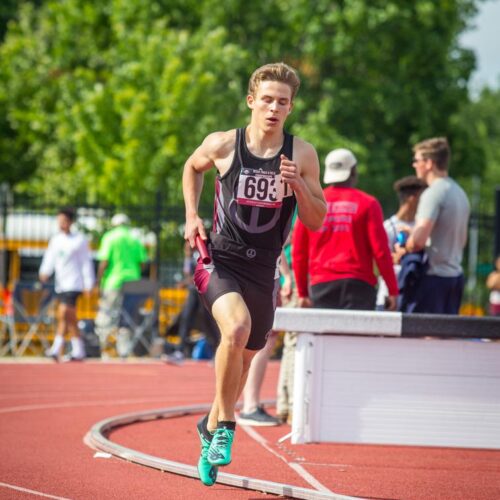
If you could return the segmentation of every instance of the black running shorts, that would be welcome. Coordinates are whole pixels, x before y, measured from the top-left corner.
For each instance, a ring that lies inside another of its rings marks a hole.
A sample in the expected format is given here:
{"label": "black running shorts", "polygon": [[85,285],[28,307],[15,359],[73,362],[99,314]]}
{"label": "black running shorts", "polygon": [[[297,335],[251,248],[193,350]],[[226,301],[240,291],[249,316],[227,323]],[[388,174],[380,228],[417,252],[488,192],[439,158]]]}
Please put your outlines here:
{"label": "black running shorts", "polygon": [[81,294],[83,292],[77,291],[69,291],[67,292],[61,292],[56,294],[56,298],[62,303],[66,305],[72,306],[76,306],[76,303],[78,298]]}
{"label": "black running shorts", "polygon": [[204,305],[211,314],[213,303],[223,295],[231,292],[235,292],[241,295],[250,313],[251,319],[251,332],[246,348],[250,350],[259,350],[264,347],[274,321],[279,280],[276,273],[278,256],[274,252],[246,247],[216,235],[212,235],[209,249],[212,259],[212,263],[205,265],[199,260],[194,273],[194,281]]}

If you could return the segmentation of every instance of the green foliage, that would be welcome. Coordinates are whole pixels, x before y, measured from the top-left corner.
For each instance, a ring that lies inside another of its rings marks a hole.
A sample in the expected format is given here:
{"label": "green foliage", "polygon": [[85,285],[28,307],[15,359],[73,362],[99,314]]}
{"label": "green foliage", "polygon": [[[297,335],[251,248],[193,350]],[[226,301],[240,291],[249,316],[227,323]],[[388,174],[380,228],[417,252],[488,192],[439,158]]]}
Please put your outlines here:
{"label": "green foliage", "polygon": [[[97,2],[70,0],[66,2],[47,2],[39,12],[27,7],[21,11],[19,24],[12,30],[2,48],[2,75],[8,83],[0,100],[7,108],[5,128],[10,127],[11,134],[2,135],[11,142],[1,149],[11,154],[2,161],[13,165],[11,181],[21,181],[17,190],[41,194],[51,199],[68,200],[83,197],[90,201],[134,203],[149,199],[160,187],[168,202],[180,202],[179,179],[184,160],[202,137],[219,126],[219,121],[228,124],[238,115],[241,84],[227,73],[227,67],[237,68],[245,62],[245,53],[228,41],[224,29],[220,28],[203,35],[169,27],[166,18],[157,18],[154,11],[138,2],[114,1],[111,6]],[[38,168],[32,177],[27,166]],[[22,142],[15,148],[15,140]]]}
{"label": "green foliage", "polygon": [[[476,162],[483,163],[485,167],[480,178],[480,201],[479,210],[483,213],[494,213],[494,200],[493,191],[495,187],[500,188],[500,122],[498,118],[500,114],[500,89],[493,90],[485,87],[476,100],[466,103],[454,117],[456,129],[461,130],[471,138],[470,149],[470,166]],[[469,192],[472,192],[471,182],[464,179],[464,183]]]}
{"label": "green foliage", "polygon": [[[67,201],[83,197],[88,201],[135,203],[151,199],[158,188],[169,203],[181,203],[180,175],[186,158],[209,132],[243,125],[248,117],[244,96],[249,75],[258,65],[281,59],[299,68],[303,83],[288,127],[317,147],[321,162],[330,149],[350,146],[360,158],[360,186],[377,195],[386,206],[396,201],[390,187],[394,178],[410,173],[411,143],[429,136],[446,135],[452,140],[457,175],[482,174],[485,161],[474,148],[474,133],[456,117],[461,103],[467,100],[467,83],[475,62],[472,54],[458,47],[457,38],[475,11],[475,0],[405,0],[346,1],[272,0],[251,4],[238,0],[158,0],[150,3],[137,0],[46,0],[38,9],[23,3],[0,48],[0,142],[1,179],[16,185],[17,192]],[[204,191],[204,203],[211,198],[211,189]]]}

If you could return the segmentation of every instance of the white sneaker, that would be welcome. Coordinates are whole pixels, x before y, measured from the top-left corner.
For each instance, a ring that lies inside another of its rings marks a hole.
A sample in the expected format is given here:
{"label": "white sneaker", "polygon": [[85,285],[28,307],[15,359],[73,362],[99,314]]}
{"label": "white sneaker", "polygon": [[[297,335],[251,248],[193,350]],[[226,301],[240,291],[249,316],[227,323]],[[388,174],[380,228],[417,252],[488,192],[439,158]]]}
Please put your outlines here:
{"label": "white sneaker", "polygon": [[70,354],[68,354],[62,357],[62,362],[79,362],[84,361],[85,357],[85,356],[78,357]]}
{"label": "white sneaker", "polygon": [[55,361],[57,362],[59,361],[59,357],[58,354],[51,349],[47,349],[44,353],[46,357],[51,358]]}
{"label": "white sneaker", "polygon": [[160,358],[166,362],[166,363],[171,364],[179,365],[183,364],[185,358],[184,354],[180,351],[176,350],[169,354],[165,355],[164,355]]}

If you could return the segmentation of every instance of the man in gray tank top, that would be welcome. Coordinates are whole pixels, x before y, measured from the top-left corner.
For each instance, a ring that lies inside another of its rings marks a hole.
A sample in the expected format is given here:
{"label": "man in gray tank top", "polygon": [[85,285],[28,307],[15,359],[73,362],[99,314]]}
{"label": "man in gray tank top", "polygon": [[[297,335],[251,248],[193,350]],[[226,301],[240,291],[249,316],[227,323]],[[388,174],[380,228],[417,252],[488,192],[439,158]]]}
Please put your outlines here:
{"label": "man in gray tank top", "polygon": [[464,287],[464,279],[461,264],[464,249],[467,239],[468,222],[470,213],[470,205],[464,190],[447,174],[450,157],[450,148],[446,138],[431,138],[416,144],[413,149],[414,154],[413,163],[417,176],[428,184],[429,188],[422,193],[416,215],[416,224],[406,244],[406,251],[413,252],[425,249],[428,259],[428,267],[418,286],[417,301],[414,312],[449,314],[458,314]]}

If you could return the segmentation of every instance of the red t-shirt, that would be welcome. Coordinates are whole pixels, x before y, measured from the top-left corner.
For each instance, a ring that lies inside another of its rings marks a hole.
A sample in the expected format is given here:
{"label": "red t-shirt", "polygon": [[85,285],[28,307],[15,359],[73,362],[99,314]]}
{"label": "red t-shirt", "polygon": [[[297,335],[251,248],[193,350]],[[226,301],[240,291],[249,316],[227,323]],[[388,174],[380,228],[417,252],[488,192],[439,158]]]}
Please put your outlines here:
{"label": "red t-shirt", "polygon": [[298,219],[293,232],[292,247],[292,261],[299,297],[308,297],[308,277],[310,285],[341,279],[358,279],[375,286],[377,282],[373,267],[375,261],[391,295],[398,295],[398,288],[387,237],[383,224],[383,215],[380,203],[373,197],[355,188],[329,186],[323,190],[327,204],[327,213],[322,227],[317,231],[310,231]]}

